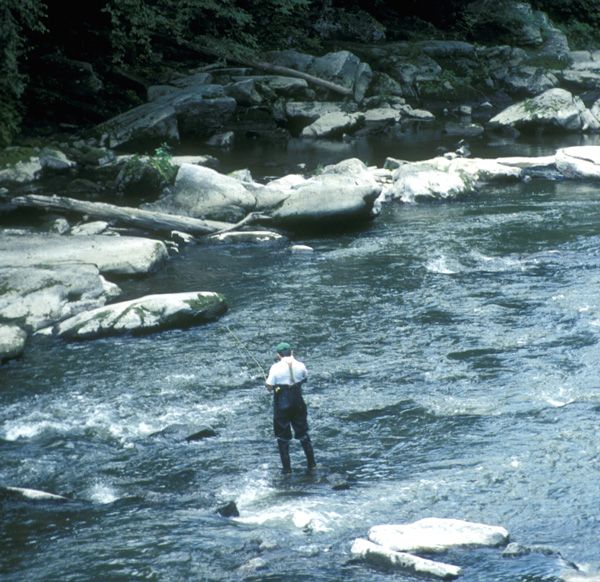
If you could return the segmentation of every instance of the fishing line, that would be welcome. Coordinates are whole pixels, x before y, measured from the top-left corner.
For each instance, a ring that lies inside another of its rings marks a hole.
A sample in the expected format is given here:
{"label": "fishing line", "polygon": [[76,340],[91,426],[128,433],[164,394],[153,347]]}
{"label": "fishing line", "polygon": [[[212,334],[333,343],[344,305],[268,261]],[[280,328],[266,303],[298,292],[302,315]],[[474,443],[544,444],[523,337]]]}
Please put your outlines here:
{"label": "fishing line", "polygon": [[242,342],[234,332],[230,328],[227,324],[224,326],[236,341],[237,343],[259,368],[266,381],[267,376],[266,371],[260,363]]}

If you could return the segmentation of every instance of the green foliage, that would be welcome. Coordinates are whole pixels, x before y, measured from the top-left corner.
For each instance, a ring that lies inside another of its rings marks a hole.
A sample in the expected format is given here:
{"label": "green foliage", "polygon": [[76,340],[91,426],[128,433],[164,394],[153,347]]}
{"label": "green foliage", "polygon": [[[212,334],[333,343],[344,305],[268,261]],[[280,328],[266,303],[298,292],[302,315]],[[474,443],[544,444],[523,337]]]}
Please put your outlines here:
{"label": "green foliage", "polygon": [[117,178],[118,189],[125,195],[151,195],[158,194],[167,186],[174,182],[178,169],[172,162],[171,150],[166,143],[155,149],[153,156],[132,155],[123,166]]}
{"label": "green foliage", "polygon": [[166,183],[169,184],[173,182],[177,173],[178,168],[173,163],[171,149],[167,144],[162,144],[161,146],[155,149],[154,155],[149,158],[149,163],[159,174]]}
{"label": "green foliage", "polygon": [[45,16],[46,4],[40,0],[1,0],[0,5],[0,45],[2,49],[0,53],[0,147],[9,144],[18,130],[21,119],[20,99],[25,89],[27,79],[22,73],[19,66],[20,62],[25,56],[28,48],[27,43],[27,34],[33,32],[45,32],[43,21]]}

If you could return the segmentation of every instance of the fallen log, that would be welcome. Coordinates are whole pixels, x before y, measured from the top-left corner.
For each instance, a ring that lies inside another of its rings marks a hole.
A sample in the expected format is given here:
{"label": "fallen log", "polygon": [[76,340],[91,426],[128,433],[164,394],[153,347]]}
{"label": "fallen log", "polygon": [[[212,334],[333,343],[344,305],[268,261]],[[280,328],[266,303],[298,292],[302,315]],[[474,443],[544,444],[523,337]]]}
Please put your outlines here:
{"label": "fallen log", "polygon": [[13,204],[20,207],[38,208],[48,211],[74,212],[92,217],[121,223],[125,225],[140,227],[147,230],[165,232],[163,231],[178,230],[191,234],[200,235],[210,234],[235,228],[234,224],[218,221],[197,219],[189,217],[127,207],[122,207],[106,203],[84,201],[55,195],[51,196],[35,195],[18,196],[12,200]]}
{"label": "fallen log", "polygon": [[223,52],[211,49],[206,46],[201,46],[195,43],[178,39],[177,44],[200,54],[218,58],[273,74],[294,77],[303,79],[310,83],[327,89],[345,96],[353,96],[353,90],[351,89],[310,74],[286,67],[232,54],[224,54]]}

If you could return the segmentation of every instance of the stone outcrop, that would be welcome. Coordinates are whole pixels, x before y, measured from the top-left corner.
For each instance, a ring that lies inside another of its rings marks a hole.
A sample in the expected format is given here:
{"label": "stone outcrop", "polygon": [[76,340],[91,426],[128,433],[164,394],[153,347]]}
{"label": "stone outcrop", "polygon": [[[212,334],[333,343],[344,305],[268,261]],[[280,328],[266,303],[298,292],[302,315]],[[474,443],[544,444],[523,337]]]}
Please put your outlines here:
{"label": "stone outcrop", "polygon": [[489,160],[473,158],[462,158],[448,159],[444,157],[438,157],[433,159],[420,162],[401,164],[392,174],[393,181],[382,193],[382,200],[399,200],[403,202],[413,202],[419,199],[442,199],[453,198],[472,193],[487,183],[510,180],[517,180],[522,176],[522,169],[501,164],[493,160]]}
{"label": "stone outcrop", "polygon": [[168,257],[168,252],[163,242],[144,238],[121,236],[78,236],[75,245],[72,238],[59,235],[18,236],[0,234],[0,268],[12,267],[61,265],[67,263],[84,263],[96,265],[101,274],[120,275],[142,275],[157,269]]}
{"label": "stone outcrop", "polygon": [[160,330],[201,324],[216,318],[227,310],[225,300],[220,294],[212,292],[189,292],[173,294],[151,295],[133,300],[110,305],[82,313],[66,320],[54,326],[53,333],[66,339],[83,340],[115,335],[148,333]]}
{"label": "stone outcrop", "polygon": [[562,148],[558,150],[555,156],[555,160],[556,168],[563,177],[573,179],[600,179],[600,146],[573,146],[575,147]]}
{"label": "stone outcrop", "polygon": [[67,263],[59,265],[10,267],[0,268],[0,321],[16,325],[25,330],[32,332],[81,312],[104,305],[108,299],[116,297],[120,292],[118,287],[104,279],[95,265],[82,263]]}
{"label": "stone outcrop", "polygon": [[555,88],[521,102],[514,104],[490,119],[488,126],[492,129],[515,128],[519,130],[533,130],[540,129],[566,131],[583,131],[600,129],[600,122],[585,105],[580,98],[561,88]]}

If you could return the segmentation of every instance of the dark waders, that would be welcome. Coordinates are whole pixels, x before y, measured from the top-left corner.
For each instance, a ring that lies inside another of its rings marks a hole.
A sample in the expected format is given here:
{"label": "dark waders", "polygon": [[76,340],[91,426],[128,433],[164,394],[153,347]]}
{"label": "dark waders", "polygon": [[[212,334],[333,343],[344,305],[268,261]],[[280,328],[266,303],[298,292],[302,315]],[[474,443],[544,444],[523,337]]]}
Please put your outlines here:
{"label": "dark waders", "polygon": [[290,385],[279,385],[275,387],[274,400],[274,432],[277,439],[278,447],[281,460],[283,473],[291,473],[291,466],[289,452],[289,444],[292,438],[292,427],[294,433],[294,437],[299,440],[303,448],[307,462],[307,468],[310,470],[316,467],[313,448],[308,432],[307,409],[302,396],[301,383]]}

